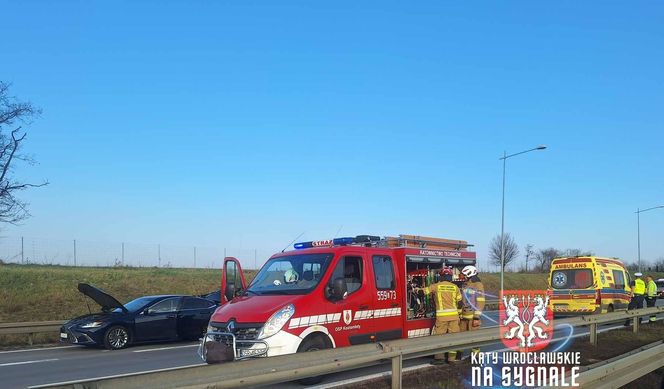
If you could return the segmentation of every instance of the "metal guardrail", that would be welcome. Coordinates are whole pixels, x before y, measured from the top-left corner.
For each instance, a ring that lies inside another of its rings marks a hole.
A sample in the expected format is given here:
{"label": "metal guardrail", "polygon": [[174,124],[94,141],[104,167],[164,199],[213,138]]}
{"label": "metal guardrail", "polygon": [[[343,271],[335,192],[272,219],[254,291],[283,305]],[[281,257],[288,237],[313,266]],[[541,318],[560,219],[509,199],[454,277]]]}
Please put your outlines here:
{"label": "metal guardrail", "polygon": [[61,320],[59,321],[27,322],[15,323],[0,323],[0,335],[19,334],[28,334],[28,342],[31,346],[33,343],[33,337],[35,333],[42,333],[59,331],[60,327],[66,322]]}
{"label": "metal guardrail", "polygon": [[[494,327],[474,331],[450,334],[442,336],[431,336],[317,351],[213,365],[170,369],[156,372],[133,374],[107,378],[77,381],[49,386],[39,386],[43,388],[98,389],[111,388],[117,389],[130,388],[177,388],[184,387],[192,389],[213,387],[217,389],[243,386],[270,385],[382,363],[391,362],[392,372],[392,388],[401,388],[402,360],[409,359],[449,351],[469,348],[495,342],[500,339],[499,329]],[[556,321],[557,324],[566,324],[574,326],[591,326],[630,319],[636,324],[642,316],[664,313],[664,307],[656,307],[626,312],[617,312],[605,315],[601,318],[578,317]],[[586,375],[590,383],[593,376],[590,370]],[[642,362],[643,356],[635,357]],[[638,330],[638,324],[634,327]]]}

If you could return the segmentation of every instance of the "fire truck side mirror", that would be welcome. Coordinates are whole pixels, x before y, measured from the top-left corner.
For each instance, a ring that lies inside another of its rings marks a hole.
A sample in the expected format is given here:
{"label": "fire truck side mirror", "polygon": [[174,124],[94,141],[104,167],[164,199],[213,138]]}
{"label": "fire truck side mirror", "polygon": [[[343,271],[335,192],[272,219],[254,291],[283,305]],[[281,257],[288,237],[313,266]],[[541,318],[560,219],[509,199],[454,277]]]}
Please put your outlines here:
{"label": "fire truck side mirror", "polygon": [[346,282],[344,278],[339,277],[335,279],[330,286],[329,297],[330,299],[335,301],[344,299],[347,294],[347,286]]}

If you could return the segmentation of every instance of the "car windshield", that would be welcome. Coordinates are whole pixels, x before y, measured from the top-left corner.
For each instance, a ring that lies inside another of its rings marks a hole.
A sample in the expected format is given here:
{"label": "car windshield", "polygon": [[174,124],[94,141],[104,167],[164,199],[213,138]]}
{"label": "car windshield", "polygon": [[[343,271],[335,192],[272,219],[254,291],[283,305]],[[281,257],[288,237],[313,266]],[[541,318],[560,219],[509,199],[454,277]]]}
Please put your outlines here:
{"label": "car windshield", "polygon": [[554,289],[585,289],[591,287],[593,284],[593,274],[591,269],[569,269],[567,270],[557,270],[552,273],[551,278],[551,284]]}
{"label": "car windshield", "polygon": [[[129,302],[123,305],[130,312],[136,312],[138,311],[155,300],[155,297],[140,297]],[[121,308],[117,308],[112,311],[115,312],[122,312]]]}
{"label": "car windshield", "polygon": [[278,257],[269,260],[261,269],[248,288],[246,292],[260,295],[269,294],[306,294],[312,290],[317,286],[326,270],[334,254],[327,253],[322,254],[304,254]]}

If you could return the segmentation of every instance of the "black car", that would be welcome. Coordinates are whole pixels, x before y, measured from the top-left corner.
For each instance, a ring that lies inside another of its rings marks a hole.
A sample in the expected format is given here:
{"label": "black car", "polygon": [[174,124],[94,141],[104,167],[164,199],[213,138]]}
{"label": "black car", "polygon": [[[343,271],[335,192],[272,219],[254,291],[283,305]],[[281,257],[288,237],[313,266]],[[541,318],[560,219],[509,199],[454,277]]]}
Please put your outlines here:
{"label": "black car", "polygon": [[206,330],[210,317],[216,308],[218,303],[199,297],[179,295],[165,295],[140,297],[123,305],[110,295],[100,289],[82,282],[78,287],[79,291],[92,299],[100,305],[103,312],[77,317],[64,324],[60,331],[60,341],[74,344],[104,346],[109,349],[120,349],[136,343],[191,339],[198,339]]}

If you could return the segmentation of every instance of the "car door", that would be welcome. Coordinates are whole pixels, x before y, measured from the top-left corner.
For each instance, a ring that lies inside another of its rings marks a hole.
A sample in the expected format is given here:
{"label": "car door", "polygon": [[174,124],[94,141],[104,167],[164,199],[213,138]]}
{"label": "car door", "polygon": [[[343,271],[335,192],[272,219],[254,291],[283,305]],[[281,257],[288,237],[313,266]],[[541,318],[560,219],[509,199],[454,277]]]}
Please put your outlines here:
{"label": "car door", "polygon": [[337,262],[327,282],[330,288],[335,279],[342,278],[346,281],[347,293],[346,298],[329,302],[329,307],[324,308],[326,313],[335,312],[340,314],[340,321],[334,329],[335,339],[342,345],[352,345],[372,342],[374,338],[373,313],[372,307],[374,288],[367,275],[368,264],[364,255],[360,253],[346,252]]}
{"label": "car door", "polygon": [[221,304],[228,302],[238,295],[241,291],[246,290],[246,284],[239,260],[233,257],[225,257],[222,270],[221,289]]}
{"label": "car door", "polygon": [[164,340],[170,340],[177,339],[177,318],[181,297],[171,297],[159,301],[146,308],[143,312],[136,317],[135,322],[135,335],[137,341]]}
{"label": "car door", "polygon": [[178,337],[182,339],[196,339],[204,333],[212,313],[216,304],[206,299],[194,297],[184,297],[179,312],[178,310],[177,329]]}
{"label": "car door", "polygon": [[373,276],[371,281],[375,289],[373,307],[373,319],[375,327],[375,331],[376,341],[380,341],[394,339],[398,339],[402,337],[402,327],[401,296],[399,288],[397,288],[398,280],[393,259],[387,252],[384,254],[372,254],[371,263]]}

